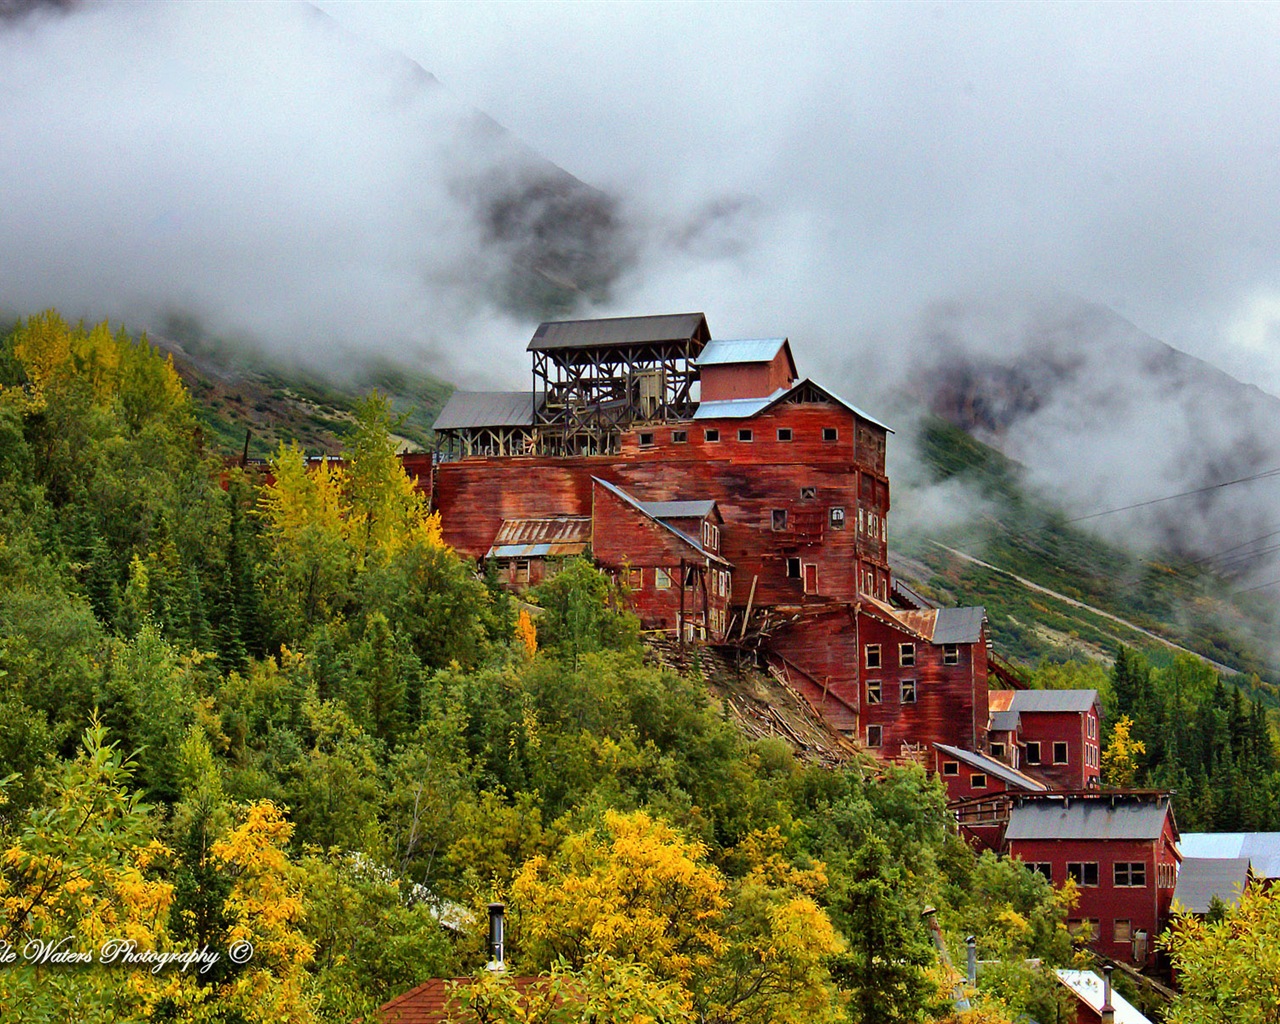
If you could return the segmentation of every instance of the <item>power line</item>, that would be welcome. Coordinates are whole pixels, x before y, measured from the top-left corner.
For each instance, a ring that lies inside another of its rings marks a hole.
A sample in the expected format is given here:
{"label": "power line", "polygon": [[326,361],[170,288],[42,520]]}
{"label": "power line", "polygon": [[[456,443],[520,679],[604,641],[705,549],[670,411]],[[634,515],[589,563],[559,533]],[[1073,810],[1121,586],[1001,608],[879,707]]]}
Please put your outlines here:
{"label": "power line", "polygon": [[1191,490],[1101,511],[1065,520],[1065,523],[1073,523],[1156,504],[1183,497],[1190,496],[1243,483],[1280,475],[1280,468],[1274,468],[1264,472]]}

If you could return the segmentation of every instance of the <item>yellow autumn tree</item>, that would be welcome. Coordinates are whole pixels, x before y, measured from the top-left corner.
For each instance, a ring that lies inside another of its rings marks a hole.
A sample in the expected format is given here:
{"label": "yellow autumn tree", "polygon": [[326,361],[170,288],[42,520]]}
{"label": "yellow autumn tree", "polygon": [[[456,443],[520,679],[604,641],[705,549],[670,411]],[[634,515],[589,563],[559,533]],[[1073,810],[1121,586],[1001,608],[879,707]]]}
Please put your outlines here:
{"label": "yellow autumn tree", "polygon": [[1111,787],[1123,788],[1132,786],[1136,780],[1138,769],[1138,758],[1146,752],[1145,744],[1140,740],[1133,739],[1131,735],[1133,722],[1126,714],[1118,720],[1112,730],[1111,738],[1101,756],[1101,766],[1104,782]]}
{"label": "yellow autumn tree", "polygon": [[516,638],[521,644],[527,656],[531,658],[537,653],[538,645],[536,627],[532,617],[526,609],[521,609],[518,614],[515,625]]}

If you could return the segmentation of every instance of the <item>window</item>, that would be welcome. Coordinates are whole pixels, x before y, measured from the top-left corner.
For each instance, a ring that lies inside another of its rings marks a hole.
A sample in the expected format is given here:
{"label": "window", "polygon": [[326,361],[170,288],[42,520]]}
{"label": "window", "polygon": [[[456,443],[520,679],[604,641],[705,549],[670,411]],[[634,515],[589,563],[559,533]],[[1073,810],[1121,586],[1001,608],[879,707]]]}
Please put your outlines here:
{"label": "window", "polygon": [[660,568],[655,568],[654,572],[655,580],[654,582],[655,588],[661,590],[670,589],[671,585],[671,579],[667,570]]}
{"label": "window", "polygon": [[1114,923],[1113,938],[1116,943],[1127,943],[1132,941],[1132,925],[1130,920],[1115,919]]}
{"label": "window", "polygon": [[1052,883],[1053,879],[1052,862],[1030,862],[1026,865],[1031,871],[1039,873],[1048,881]]}
{"label": "window", "polygon": [[901,703],[916,703],[916,681],[913,679],[903,679],[900,685],[900,697]]}
{"label": "window", "polygon": [[672,433],[671,439],[673,443],[687,443],[688,438],[688,434],[686,430],[674,430]]}
{"label": "window", "polygon": [[1119,887],[1146,887],[1146,866],[1144,862],[1117,862],[1114,866],[1114,886]]}
{"label": "window", "polygon": [[698,572],[696,567],[692,565],[688,565],[684,567],[684,577],[683,584],[686,589],[692,589],[696,587],[698,582]]}
{"label": "window", "polygon": [[712,551],[717,551],[719,548],[719,528],[712,523],[704,521],[702,525],[702,535],[704,547]]}
{"label": "window", "polygon": [[1087,735],[1090,740],[1096,738],[1096,730],[1097,724],[1096,720],[1091,715],[1087,717]]}
{"label": "window", "polygon": [[867,728],[867,746],[878,748],[882,745],[882,727],[878,725],[869,725]]}
{"label": "window", "polygon": [[858,508],[858,532],[861,533],[865,532],[865,516],[863,508]]}
{"label": "window", "polygon": [[810,486],[800,488],[800,496],[802,500],[812,500],[816,498],[816,487]]}
{"label": "window", "polygon": [[880,704],[882,699],[882,685],[880,680],[869,680],[866,685],[867,687],[867,704]]}
{"label": "window", "polygon": [[959,762],[955,761],[944,761],[942,767],[942,774],[945,776],[959,776]]}
{"label": "window", "polygon": [[867,644],[865,647],[865,659],[866,667],[870,669],[877,669],[881,667],[881,646],[878,644]]}
{"label": "window", "polygon": [[1098,862],[1068,862],[1067,867],[1067,874],[1080,886],[1096,887],[1099,883]]}
{"label": "window", "polygon": [[945,644],[943,648],[943,665],[959,665],[959,646],[956,644]]}
{"label": "window", "polygon": [[987,788],[987,775],[983,773],[972,773],[970,779],[970,786],[974,789],[983,789]]}
{"label": "window", "polygon": [[839,434],[838,428],[828,427],[824,427],[822,431],[822,438],[824,442],[833,442],[838,440]]}
{"label": "window", "polygon": [[753,430],[750,428],[740,428],[738,431],[738,440],[741,442],[753,442]]}
{"label": "window", "polygon": [[792,428],[778,428],[777,433],[777,440],[781,442],[791,442],[793,439]]}
{"label": "window", "polygon": [[720,441],[720,433],[717,428],[705,429],[704,436],[705,441],[713,443]]}
{"label": "window", "polygon": [[529,560],[517,560],[515,563],[515,584],[528,583],[530,580],[530,564]]}
{"label": "window", "polygon": [[1174,888],[1176,884],[1176,869],[1174,864],[1168,863],[1157,864],[1157,886],[1160,888]]}
{"label": "window", "polygon": [[641,432],[639,435],[639,444],[642,446],[652,446],[654,443],[654,434],[651,432]]}
{"label": "window", "polygon": [[1067,926],[1070,934],[1086,942],[1092,941],[1099,933],[1100,919],[1075,919],[1068,921]]}
{"label": "window", "polygon": [[1026,745],[1026,759],[1028,765],[1039,765],[1041,762],[1041,746],[1039,741],[1029,741]]}
{"label": "window", "polygon": [[914,643],[899,643],[899,664],[904,667],[910,667],[915,665],[915,647]]}
{"label": "window", "polygon": [[1052,748],[1053,760],[1053,764],[1058,765],[1064,765],[1068,763],[1068,744],[1065,742],[1054,742]]}
{"label": "window", "polygon": [[788,527],[788,511],[785,509],[774,509],[771,513],[771,526],[773,531],[785,531]]}
{"label": "window", "polygon": [[991,757],[1003,759],[1005,755],[1005,743],[992,743],[990,746]]}
{"label": "window", "polygon": [[787,557],[787,577],[793,579],[801,579],[801,560],[797,557]]}
{"label": "window", "polygon": [[845,511],[843,507],[832,507],[829,511],[829,519],[830,527],[834,530],[843,530],[845,523]]}

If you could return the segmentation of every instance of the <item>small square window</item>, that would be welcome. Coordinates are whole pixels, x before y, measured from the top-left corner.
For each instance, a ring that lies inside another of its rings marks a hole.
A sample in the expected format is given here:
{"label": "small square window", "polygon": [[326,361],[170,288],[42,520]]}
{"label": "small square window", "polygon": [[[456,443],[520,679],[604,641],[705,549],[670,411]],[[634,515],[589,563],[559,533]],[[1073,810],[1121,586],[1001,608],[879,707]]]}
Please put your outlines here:
{"label": "small square window", "polygon": [[942,774],[945,776],[959,776],[959,762],[955,761],[944,761],[942,767]]}
{"label": "small square window", "polygon": [[959,665],[959,648],[957,644],[945,644],[943,650],[943,665]]}
{"label": "small square window", "polygon": [[651,432],[641,432],[639,435],[639,444],[642,446],[652,446],[654,443],[654,434]]}
{"label": "small square window", "polygon": [[987,788],[987,775],[983,773],[972,773],[970,780],[970,785],[972,789],[983,789]]}
{"label": "small square window", "polygon": [[915,647],[914,643],[899,643],[899,664],[904,667],[910,667],[915,665]]}
{"label": "small square window", "polygon": [[903,679],[900,685],[900,698],[902,704],[916,703],[916,681],[913,679]]}
{"label": "small square window", "polygon": [[686,430],[673,430],[671,439],[673,443],[687,443],[688,438],[688,434]]}
{"label": "small square window", "polygon": [[838,440],[839,436],[838,428],[826,427],[822,431],[822,438],[824,442],[833,442]]}
{"label": "small square window", "polygon": [[869,725],[867,728],[867,746],[877,748],[881,747],[882,743],[882,726],[878,725]]}
{"label": "small square window", "polygon": [[785,531],[788,527],[788,511],[785,509],[775,509],[771,511],[771,527],[773,531]]}
{"label": "small square window", "polygon": [[660,568],[655,568],[654,572],[655,576],[655,588],[661,590],[670,589],[671,585],[671,580],[670,575],[667,570]]}
{"label": "small square window", "polygon": [[720,430],[713,428],[705,429],[704,436],[705,441],[713,443],[720,441]]}
{"label": "small square window", "polygon": [[1065,742],[1054,742],[1052,750],[1053,754],[1053,764],[1058,765],[1063,765],[1068,764],[1068,744]]}
{"label": "small square window", "polygon": [[829,519],[830,527],[834,530],[843,530],[845,525],[845,511],[843,507],[832,507],[829,511]]}
{"label": "small square window", "polygon": [[1053,879],[1052,862],[1030,862],[1027,866],[1033,871],[1039,873],[1048,881],[1052,883]]}
{"label": "small square window", "polygon": [[867,687],[867,704],[880,704],[882,700],[882,685],[880,680],[869,680],[866,685]]}
{"label": "small square window", "polygon": [[1026,757],[1028,765],[1039,765],[1041,762],[1041,745],[1039,741],[1029,741],[1026,745]]}
{"label": "small square window", "polygon": [[802,500],[812,500],[816,498],[816,487],[812,486],[808,486],[800,488],[800,496]]}
{"label": "small square window", "polygon": [[750,428],[740,428],[738,431],[738,440],[741,442],[753,442],[753,430]]}
{"label": "small square window", "polygon": [[866,667],[870,669],[877,669],[881,667],[881,646],[878,644],[867,644],[865,647],[865,659]]}
{"label": "small square window", "polygon": [[996,758],[1003,759],[1005,755],[1005,743],[992,743],[990,746],[990,752],[992,757]]}
{"label": "small square window", "polygon": [[1092,887],[1098,887],[1099,881],[1098,862],[1068,862],[1067,867],[1067,873],[1079,886]]}
{"label": "small square window", "polygon": [[1114,866],[1114,886],[1119,887],[1146,887],[1146,866],[1144,862],[1116,862]]}
{"label": "small square window", "polygon": [[787,577],[791,579],[801,579],[801,560],[797,557],[787,557]]}
{"label": "small square window", "polygon": [[777,440],[781,442],[791,442],[793,439],[793,433],[791,428],[778,428],[777,433]]}

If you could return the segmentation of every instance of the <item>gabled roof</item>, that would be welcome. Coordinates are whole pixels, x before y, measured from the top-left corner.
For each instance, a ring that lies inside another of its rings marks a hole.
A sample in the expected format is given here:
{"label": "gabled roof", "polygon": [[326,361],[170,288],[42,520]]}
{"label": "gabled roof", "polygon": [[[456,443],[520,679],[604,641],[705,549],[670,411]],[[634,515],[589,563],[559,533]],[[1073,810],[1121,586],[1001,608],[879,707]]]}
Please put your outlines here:
{"label": "gabled roof", "polygon": [[433,425],[433,431],[485,427],[512,426],[527,426],[533,423],[534,407],[532,393],[528,391],[514,392],[469,392],[455,391],[450,396]]}
{"label": "gabled roof", "polygon": [[810,389],[819,393],[828,400],[845,408],[860,418],[883,429],[889,433],[894,433],[893,430],[853,404],[848,402],[834,393],[810,379],[810,377],[797,382],[784,396],[774,401],[785,401],[787,396],[805,389]]}
{"label": "gabled roof", "polygon": [[685,313],[660,315],[544,322],[535,331],[526,351],[543,351],[564,349],[612,347],[652,343],[667,343],[710,339],[704,313]]}
{"label": "gabled roof", "polygon": [[[1059,981],[1070,990],[1096,1014],[1099,1014],[1105,997],[1104,981],[1095,972],[1060,969],[1056,969],[1055,973]],[[1115,1024],[1152,1024],[1148,1018],[1113,988],[1111,998]]]}
{"label": "gabled roof", "polygon": [[609,482],[594,476],[592,481],[675,536],[703,556],[731,569],[733,565],[721,556],[703,547],[701,542],[649,512],[645,504]]}
{"label": "gabled roof", "polygon": [[770,363],[781,350],[785,352],[792,379],[798,376],[794,359],[787,338],[773,338],[768,339],[738,339],[726,340],[714,339],[710,341],[696,360],[698,366]]}
{"label": "gabled roof", "polygon": [[1188,833],[1180,838],[1180,849],[1184,856],[1190,858],[1222,859],[1245,858],[1250,860],[1255,875],[1268,879],[1280,878],[1280,832],[1257,832],[1253,833]]}
{"label": "gabled roof", "polygon": [[957,608],[926,608],[911,610],[897,609],[875,598],[863,597],[861,602],[870,609],[878,611],[888,622],[933,644],[971,644],[981,641],[981,631],[985,618],[985,609],[981,606]]}
{"label": "gabled roof", "polygon": [[934,747],[948,756],[999,779],[1008,785],[1030,792],[1043,792],[1047,790],[1046,786],[1001,762],[986,755],[945,744],[935,742]]}
{"label": "gabled roof", "polygon": [[1167,796],[1135,796],[1103,793],[1098,795],[1054,794],[1019,801],[1012,807],[1005,837],[1008,841],[1029,840],[1102,840],[1115,839],[1152,840],[1160,838],[1169,809]]}
{"label": "gabled roof", "polygon": [[657,519],[686,519],[690,518],[703,519],[717,511],[716,502],[710,499],[687,500],[652,502],[640,502],[646,513]]}
{"label": "gabled roof", "polygon": [[1026,713],[1047,713],[1086,712],[1098,703],[1098,692],[1092,689],[1060,690],[1039,690],[994,691],[998,693],[1008,693],[1012,694],[1006,709]]}
{"label": "gabled roof", "polygon": [[1211,858],[1184,857],[1179,869],[1173,901],[1192,913],[1202,914],[1208,912],[1214,896],[1229,906],[1236,906],[1248,882],[1250,862],[1247,857],[1221,859]]}
{"label": "gabled roof", "polygon": [[578,516],[558,516],[554,517],[522,518],[504,520],[486,556],[492,558],[565,557],[584,553],[591,541],[591,518]]}

